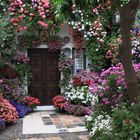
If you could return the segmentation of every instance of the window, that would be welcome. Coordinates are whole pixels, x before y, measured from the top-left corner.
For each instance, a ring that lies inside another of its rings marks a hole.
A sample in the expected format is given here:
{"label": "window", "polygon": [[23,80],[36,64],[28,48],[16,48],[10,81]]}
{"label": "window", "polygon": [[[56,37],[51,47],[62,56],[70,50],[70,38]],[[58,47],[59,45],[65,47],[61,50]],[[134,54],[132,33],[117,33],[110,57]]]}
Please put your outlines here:
{"label": "window", "polygon": [[74,74],[82,70],[85,70],[86,68],[86,59],[85,50],[83,49],[84,50],[79,50],[73,49],[73,57],[74,63],[73,70],[73,74]]}

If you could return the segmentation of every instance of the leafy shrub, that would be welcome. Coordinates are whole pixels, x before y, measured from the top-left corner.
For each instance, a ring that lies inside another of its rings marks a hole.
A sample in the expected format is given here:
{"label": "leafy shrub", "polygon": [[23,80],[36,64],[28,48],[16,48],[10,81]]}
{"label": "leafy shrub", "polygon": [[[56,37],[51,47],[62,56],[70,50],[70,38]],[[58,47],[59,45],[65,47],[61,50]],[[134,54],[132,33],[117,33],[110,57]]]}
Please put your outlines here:
{"label": "leafy shrub", "polygon": [[112,117],[112,135],[113,135],[115,140],[122,140],[124,139],[129,140],[133,139],[131,140],[138,140],[140,137],[140,103],[135,104],[131,105],[123,104],[113,110]]}
{"label": "leafy shrub", "polygon": [[111,61],[108,59],[107,59],[105,55],[108,50],[108,47],[105,43],[103,47],[103,45],[100,45],[96,44],[94,40],[92,39],[90,40],[89,40],[86,46],[86,50],[87,50],[86,52],[87,56],[89,59],[90,61],[91,59],[91,69],[92,67],[94,71],[101,71],[102,69],[106,69],[110,67],[111,65]]}
{"label": "leafy shrub", "polygon": [[119,106],[114,108],[111,115],[107,115],[107,113],[103,112],[101,112],[97,107],[96,109],[92,115],[88,116],[85,117],[85,124],[90,134],[92,140],[106,140],[110,139],[117,140],[138,140],[140,137],[140,103],[134,104],[131,105],[129,102],[121,104]]}
{"label": "leafy shrub", "polygon": [[86,127],[90,133],[89,133],[92,140],[108,140],[110,137],[111,139],[110,134],[112,130],[111,123],[112,123],[112,119],[109,115],[99,112],[101,113],[94,111],[94,113],[90,116],[85,116],[85,123]]}

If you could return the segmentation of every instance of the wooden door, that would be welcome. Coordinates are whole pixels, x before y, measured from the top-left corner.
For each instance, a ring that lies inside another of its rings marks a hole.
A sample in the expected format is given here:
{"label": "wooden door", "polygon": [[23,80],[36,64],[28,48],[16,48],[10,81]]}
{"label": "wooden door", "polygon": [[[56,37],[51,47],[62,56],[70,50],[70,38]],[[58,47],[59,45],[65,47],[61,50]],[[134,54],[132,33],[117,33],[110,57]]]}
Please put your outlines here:
{"label": "wooden door", "polygon": [[29,49],[28,52],[30,59],[31,68],[32,72],[32,79],[31,84],[29,88],[29,94],[40,99],[41,103],[41,105],[51,105],[52,103],[52,98],[60,93],[59,84],[60,78],[60,74],[58,68],[59,53],[57,52],[51,52],[47,50],[49,49]]}

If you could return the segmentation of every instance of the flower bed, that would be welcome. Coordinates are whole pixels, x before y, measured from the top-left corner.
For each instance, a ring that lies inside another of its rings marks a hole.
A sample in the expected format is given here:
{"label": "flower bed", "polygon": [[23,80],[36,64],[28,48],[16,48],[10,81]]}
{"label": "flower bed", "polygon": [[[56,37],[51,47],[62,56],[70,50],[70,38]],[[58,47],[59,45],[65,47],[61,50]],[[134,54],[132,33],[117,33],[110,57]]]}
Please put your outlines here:
{"label": "flower bed", "polygon": [[5,129],[6,125],[7,124],[16,123],[16,122],[18,118],[22,118],[28,113],[32,112],[36,107],[36,106],[40,104],[39,100],[37,98],[33,97],[32,97],[28,95],[23,94],[23,90],[22,90],[20,82],[16,79],[0,79],[0,131]]}
{"label": "flower bed", "polygon": [[97,77],[96,74],[90,73],[92,74],[90,74],[86,72],[82,72],[74,76],[74,77],[71,84],[67,85],[66,90],[64,94],[64,95],[54,97],[53,99],[54,107],[58,110],[62,112],[63,112],[74,115],[79,116],[86,115],[90,115],[92,112],[92,107],[90,106],[94,105],[97,99],[97,96],[92,94],[89,87],[91,82],[93,79],[93,78]]}
{"label": "flower bed", "polygon": [[16,110],[8,101],[8,100],[2,98],[0,101],[0,118],[3,118],[4,121],[8,123],[15,123],[16,122],[18,118],[18,114]]}
{"label": "flower bed", "polygon": [[[140,129],[139,125],[140,121],[139,119],[140,111],[140,101],[136,104],[131,104],[128,99],[127,89],[126,86],[124,78],[124,71],[122,66],[118,66],[113,66],[106,70],[103,70],[99,77],[96,81],[92,81],[90,87],[92,94],[98,94],[98,103],[97,101],[94,107],[94,113],[91,114],[93,115],[86,116],[85,123],[86,127],[88,130],[92,139],[92,140],[101,139],[99,140],[118,139],[138,139],[140,136],[139,129]],[[140,64],[135,64],[134,66],[136,73],[139,79],[140,65]]]}
{"label": "flower bed", "polygon": [[90,106],[79,105],[81,104],[77,105],[75,105],[68,102],[67,101],[64,105],[64,110],[68,113],[73,115],[78,116],[90,115],[92,112],[92,107]]}
{"label": "flower bed", "polygon": [[78,116],[89,115],[92,113],[92,109],[91,106],[85,106],[81,104],[75,105],[77,104],[73,104],[67,101],[66,97],[62,96],[55,96],[53,99],[54,106],[56,109],[58,111],[62,113],[67,113],[69,114]]}
{"label": "flower bed", "polygon": [[10,102],[16,109],[18,113],[19,118],[23,118],[26,114],[32,111],[32,109],[31,109],[24,104],[23,103],[19,103],[15,101],[10,101]]}

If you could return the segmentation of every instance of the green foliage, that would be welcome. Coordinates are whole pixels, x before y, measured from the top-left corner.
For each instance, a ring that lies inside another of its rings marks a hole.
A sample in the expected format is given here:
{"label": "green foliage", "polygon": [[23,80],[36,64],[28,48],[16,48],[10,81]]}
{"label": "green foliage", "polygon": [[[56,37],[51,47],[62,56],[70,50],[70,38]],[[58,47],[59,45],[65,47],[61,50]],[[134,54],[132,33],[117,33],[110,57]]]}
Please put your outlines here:
{"label": "green foliage", "polygon": [[134,140],[138,140],[140,137],[140,130],[139,132],[140,128],[140,103],[136,103],[138,104],[130,105],[126,104],[119,106],[120,107],[114,109],[113,111],[112,118],[113,118],[112,125],[113,130],[112,133],[114,136],[115,140],[132,140],[130,139]]}
{"label": "green foliage", "polygon": [[136,17],[135,24],[138,26],[140,26],[140,10],[138,10]]}
{"label": "green foliage", "polygon": [[14,43],[15,40],[14,35],[13,29],[11,27],[10,21],[7,21],[2,18],[0,18],[0,53],[1,61],[9,61],[11,57],[11,56],[15,50]]}
{"label": "green foliage", "polygon": [[24,77],[25,78],[26,76],[28,84],[30,83],[32,77],[31,70],[30,66],[27,64],[16,64],[15,66],[15,70],[16,70],[18,74],[22,81]]}
{"label": "green foliage", "polygon": [[[102,122],[107,114],[100,112],[98,107],[95,107],[94,112],[92,116],[86,118],[86,122],[85,123],[86,127],[90,133],[91,134],[94,132],[94,136],[93,134],[90,139],[93,140],[109,140],[107,139],[116,140],[139,140],[140,136],[140,103],[135,104],[131,105],[129,104],[131,103],[127,102],[120,105],[114,109],[112,114],[111,115],[112,120],[110,126],[111,124],[111,130],[110,132],[106,131],[101,131],[101,130],[96,128],[96,131],[93,131],[98,125],[96,126],[95,120],[96,122],[97,118],[101,118],[101,122]],[[99,122],[100,126],[102,125]]]}
{"label": "green foliage", "polygon": [[[106,140],[113,139],[113,136],[111,134],[111,127],[110,129],[111,124],[111,120],[110,115],[109,117],[106,113],[99,111],[98,107],[95,107],[94,110],[94,112],[91,117],[87,116],[86,119],[85,123],[86,127],[90,133],[90,140]],[[109,128],[106,128],[104,123],[106,123],[103,121],[109,122],[105,125]]]}
{"label": "green foliage", "polygon": [[70,72],[68,71],[64,71],[63,74],[63,78],[60,80],[59,85],[59,86],[64,88],[64,89],[69,85],[70,77]]}
{"label": "green foliage", "polygon": [[86,47],[86,52],[87,56],[91,62],[92,63],[91,68],[93,68],[93,70],[97,71],[101,71],[102,69],[106,69],[110,67],[111,64],[110,59],[109,61],[106,57],[106,53],[108,49],[106,45],[102,46],[98,46],[95,41],[91,39],[91,40],[88,41]]}

